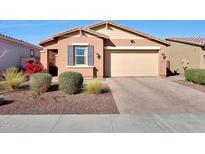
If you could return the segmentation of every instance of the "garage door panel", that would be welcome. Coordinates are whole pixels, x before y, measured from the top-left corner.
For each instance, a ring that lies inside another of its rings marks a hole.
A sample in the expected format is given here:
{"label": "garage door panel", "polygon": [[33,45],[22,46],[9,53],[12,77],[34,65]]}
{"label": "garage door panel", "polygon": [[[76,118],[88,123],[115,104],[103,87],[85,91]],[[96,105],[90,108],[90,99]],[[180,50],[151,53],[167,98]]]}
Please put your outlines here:
{"label": "garage door panel", "polygon": [[106,66],[106,75],[109,76],[158,76],[158,52],[154,51],[110,51],[106,51],[106,61],[107,65]]}

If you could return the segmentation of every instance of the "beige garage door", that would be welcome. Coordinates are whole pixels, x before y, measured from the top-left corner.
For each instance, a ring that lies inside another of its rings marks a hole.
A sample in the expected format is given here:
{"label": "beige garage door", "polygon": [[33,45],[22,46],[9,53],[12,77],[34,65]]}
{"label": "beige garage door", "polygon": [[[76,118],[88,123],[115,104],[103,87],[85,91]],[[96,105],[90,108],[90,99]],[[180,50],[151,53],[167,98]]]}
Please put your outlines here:
{"label": "beige garage door", "polygon": [[158,52],[156,51],[114,51],[108,50],[106,51],[105,52],[105,72],[106,76],[152,76],[158,76]]}

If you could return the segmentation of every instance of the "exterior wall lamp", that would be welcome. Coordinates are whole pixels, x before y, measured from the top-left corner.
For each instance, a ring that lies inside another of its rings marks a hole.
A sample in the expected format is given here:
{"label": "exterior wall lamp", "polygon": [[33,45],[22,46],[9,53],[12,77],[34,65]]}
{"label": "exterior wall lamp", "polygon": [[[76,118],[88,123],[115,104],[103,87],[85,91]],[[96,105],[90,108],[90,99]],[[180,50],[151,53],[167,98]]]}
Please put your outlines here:
{"label": "exterior wall lamp", "polygon": [[135,40],[130,40],[130,41],[132,44],[135,43]]}
{"label": "exterior wall lamp", "polygon": [[96,53],[97,58],[100,59],[101,57],[99,53]]}
{"label": "exterior wall lamp", "polygon": [[162,53],[162,57],[165,61],[166,57],[165,53]]}

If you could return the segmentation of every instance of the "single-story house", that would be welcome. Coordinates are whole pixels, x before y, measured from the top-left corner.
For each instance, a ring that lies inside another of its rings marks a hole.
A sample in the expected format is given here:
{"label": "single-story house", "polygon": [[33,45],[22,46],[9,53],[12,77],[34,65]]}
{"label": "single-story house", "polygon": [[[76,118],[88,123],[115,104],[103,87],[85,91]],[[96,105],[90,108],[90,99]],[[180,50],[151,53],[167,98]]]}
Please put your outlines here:
{"label": "single-story house", "polygon": [[167,54],[166,52],[167,58],[167,59],[169,62],[169,68],[174,74],[174,72],[179,73],[184,73],[184,70],[188,68],[198,68],[205,69],[205,37],[177,37],[173,38],[167,38],[166,40],[170,42],[171,44],[171,46],[167,48]]}
{"label": "single-story house", "polygon": [[42,48],[36,45],[31,44],[24,41],[20,40],[4,35],[0,34],[0,72],[5,70],[10,67],[24,67],[24,61],[27,60],[32,59],[36,57],[39,57],[40,59],[40,50],[42,50]]}
{"label": "single-story house", "polygon": [[40,45],[43,46],[43,52],[41,52],[41,61],[44,66],[52,73],[49,68],[56,67],[57,71],[57,75],[63,72],[68,71],[73,71],[82,73],[84,77],[103,77],[134,76],[166,76],[166,49],[170,44],[165,40],[160,39],[135,30],[111,21],[104,21],[102,22],[84,27],[74,28],[58,34],[54,35],[46,40],[40,42]]}

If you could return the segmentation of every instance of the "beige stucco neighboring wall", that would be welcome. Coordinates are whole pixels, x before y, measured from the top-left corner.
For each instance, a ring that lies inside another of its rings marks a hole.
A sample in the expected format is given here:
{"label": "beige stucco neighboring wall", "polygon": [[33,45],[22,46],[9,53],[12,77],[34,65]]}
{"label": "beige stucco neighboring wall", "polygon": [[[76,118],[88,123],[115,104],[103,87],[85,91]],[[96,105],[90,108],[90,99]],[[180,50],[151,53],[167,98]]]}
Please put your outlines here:
{"label": "beige stucco neighboring wall", "polygon": [[201,48],[200,57],[200,68],[205,69],[205,47],[203,48]]}
{"label": "beige stucco neighboring wall", "polygon": [[170,62],[170,69],[173,73],[175,71],[179,73],[184,73],[184,71],[183,67],[194,68],[205,68],[205,61],[203,54],[204,56],[205,52],[201,47],[192,45],[175,42],[171,42],[171,46],[167,48],[167,53],[166,51],[167,58]]}
{"label": "beige stucco neighboring wall", "polygon": [[[24,64],[25,61],[33,59],[35,57],[40,57],[40,49],[35,49],[32,47],[26,46],[21,44],[10,42],[12,41],[8,41],[1,39],[0,40],[0,72],[5,70],[10,67],[22,67],[26,66]],[[31,57],[30,52],[31,50],[34,51],[34,57]]]}

